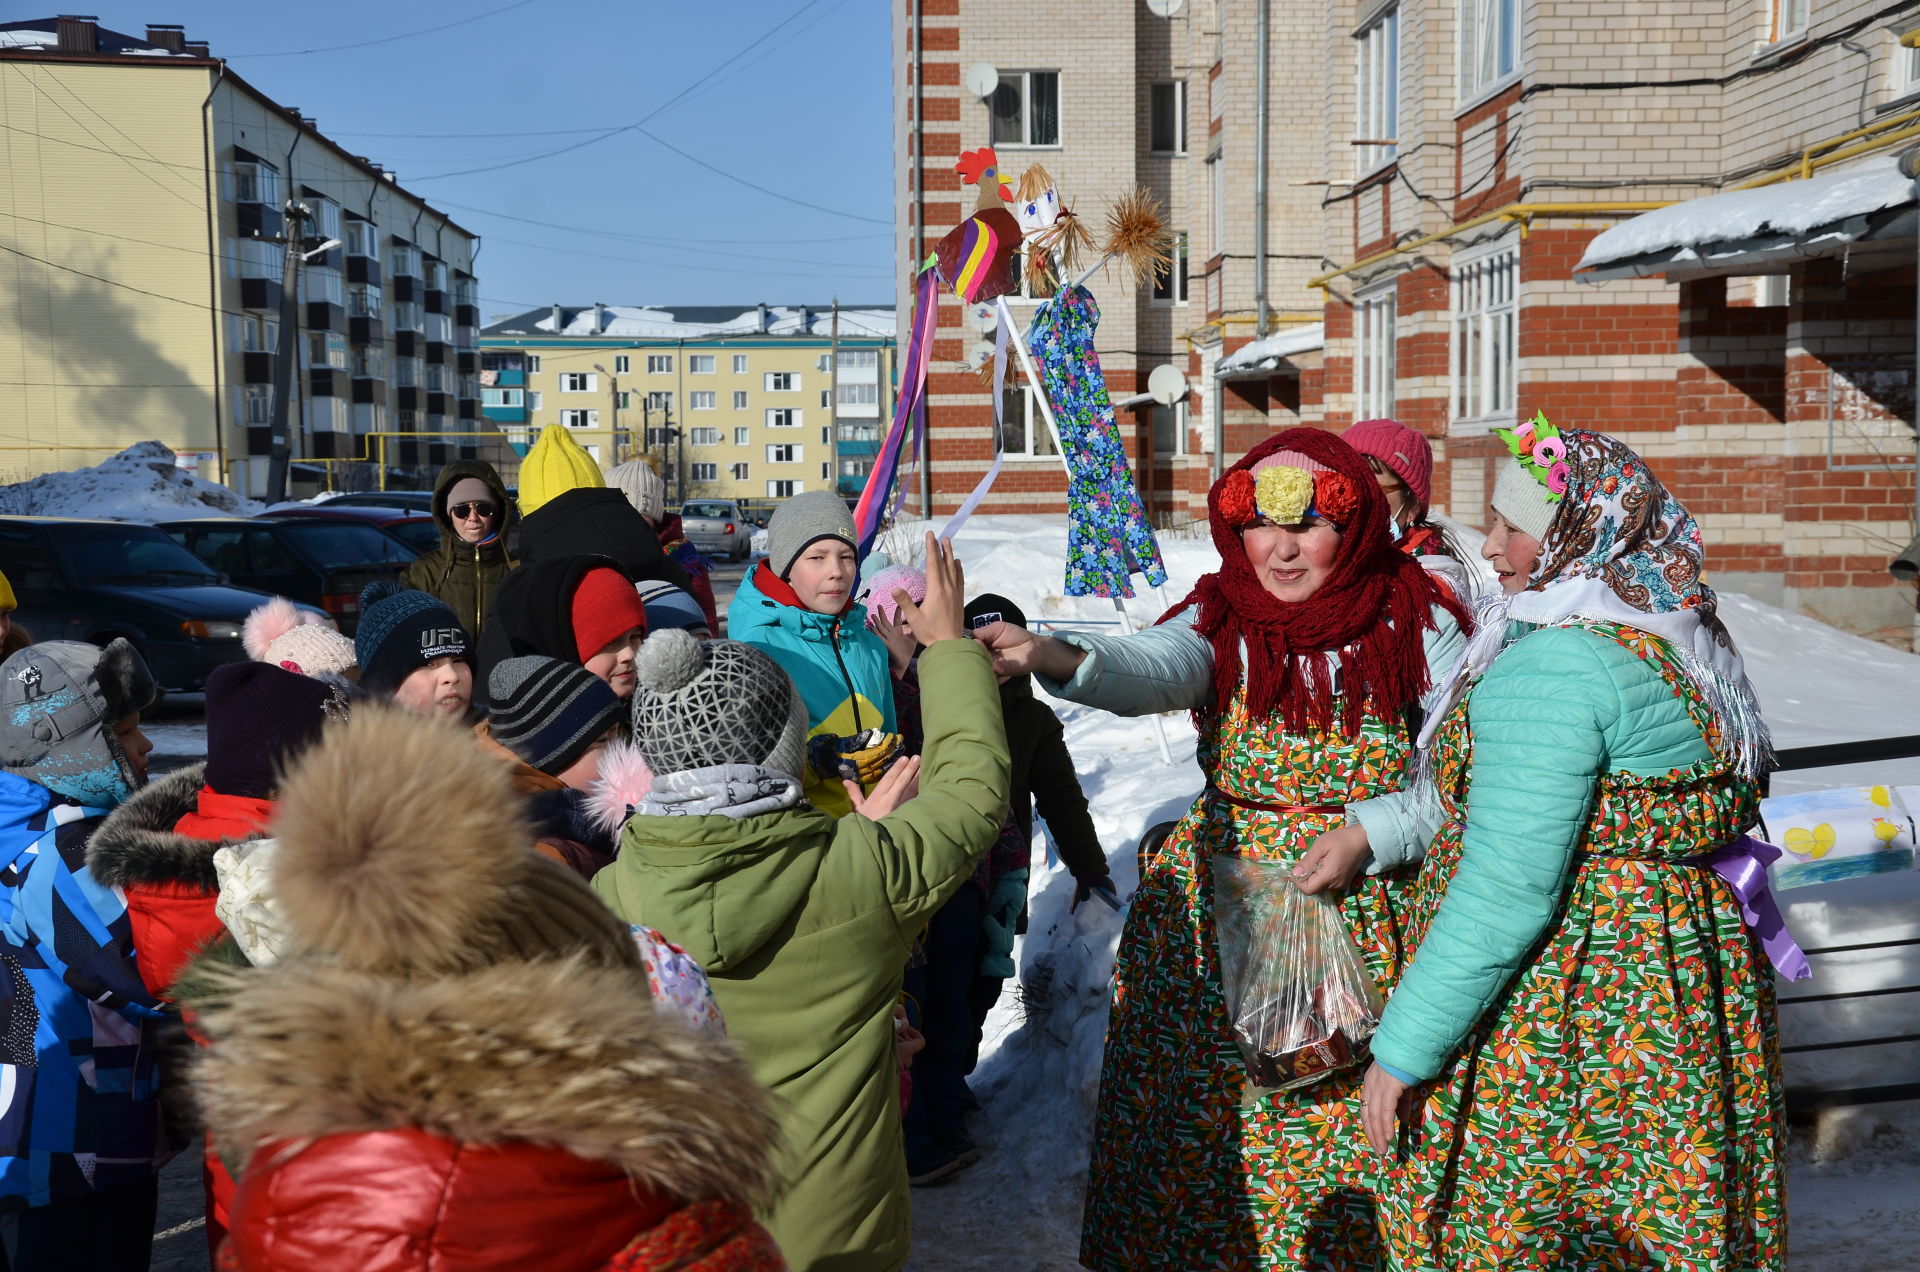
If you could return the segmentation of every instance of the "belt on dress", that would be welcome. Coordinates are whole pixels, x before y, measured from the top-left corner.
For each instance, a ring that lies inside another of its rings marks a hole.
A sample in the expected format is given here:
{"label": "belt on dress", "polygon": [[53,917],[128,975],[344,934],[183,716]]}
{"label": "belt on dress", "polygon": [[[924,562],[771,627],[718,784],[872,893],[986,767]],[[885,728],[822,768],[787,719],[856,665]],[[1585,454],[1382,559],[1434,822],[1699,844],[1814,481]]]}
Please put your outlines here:
{"label": "belt on dress", "polygon": [[1254,800],[1232,794],[1214,785],[1209,785],[1204,792],[1205,796],[1217,798],[1234,806],[1251,810],[1276,813],[1343,814],[1346,810],[1346,804],[1286,804]]}

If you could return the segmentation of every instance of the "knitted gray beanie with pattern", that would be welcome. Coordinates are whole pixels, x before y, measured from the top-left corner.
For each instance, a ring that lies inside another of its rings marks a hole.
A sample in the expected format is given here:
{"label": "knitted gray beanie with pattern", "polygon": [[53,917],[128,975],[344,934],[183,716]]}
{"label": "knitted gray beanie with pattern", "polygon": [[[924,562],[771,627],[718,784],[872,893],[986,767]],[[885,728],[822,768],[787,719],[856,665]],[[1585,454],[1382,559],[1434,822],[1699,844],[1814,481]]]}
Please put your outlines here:
{"label": "knitted gray beanie with pattern", "polygon": [[761,766],[799,778],[805,773],[806,705],[785,671],[760,649],[734,640],[701,641],[685,630],[655,631],[642,645],[637,661],[638,684],[632,700],[634,739],[655,775],[727,764]]}

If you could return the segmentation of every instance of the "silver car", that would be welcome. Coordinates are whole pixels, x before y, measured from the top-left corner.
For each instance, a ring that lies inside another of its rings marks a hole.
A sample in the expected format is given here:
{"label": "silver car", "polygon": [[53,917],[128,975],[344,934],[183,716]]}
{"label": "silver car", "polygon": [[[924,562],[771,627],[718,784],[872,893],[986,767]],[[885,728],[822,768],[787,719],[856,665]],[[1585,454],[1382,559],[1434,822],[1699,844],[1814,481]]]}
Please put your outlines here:
{"label": "silver car", "polygon": [[704,553],[719,558],[743,560],[750,556],[752,535],[755,527],[743,514],[735,501],[706,499],[686,502],[681,509],[682,530],[687,540]]}

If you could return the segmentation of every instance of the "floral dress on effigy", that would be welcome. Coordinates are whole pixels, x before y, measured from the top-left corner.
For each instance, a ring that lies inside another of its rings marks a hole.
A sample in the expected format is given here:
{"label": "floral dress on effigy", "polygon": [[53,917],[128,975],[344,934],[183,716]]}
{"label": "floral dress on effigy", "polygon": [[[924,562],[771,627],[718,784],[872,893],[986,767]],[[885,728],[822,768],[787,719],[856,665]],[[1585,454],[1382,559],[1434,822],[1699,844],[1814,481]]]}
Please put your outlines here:
{"label": "floral dress on effigy", "polygon": [[[1280,863],[1295,861],[1321,834],[1346,822],[1345,805],[1401,789],[1412,748],[1408,722],[1367,717],[1357,739],[1329,730],[1287,735],[1272,721],[1250,720],[1238,694],[1226,712],[1203,721],[1199,760],[1210,785],[1144,870],[1119,948],[1086,1207],[1081,1262],[1096,1271],[1307,1268],[1343,1271],[1381,1267],[1373,1202],[1380,1166],[1360,1126],[1358,1068],[1242,1108],[1247,1070],[1226,1017],[1217,963],[1210,858],[1224,853]],[[1400,918],[1415,871],[1405,868],[1363,878],[1343,897],[1342,914],[1381,991],[1392,989],[1406,952]]]}
{"label": "floral dress on effigy", "polygon": [[[1382,1237],[1397,1271],[1438,1272],[1659,1268],[1677,1272],[1757,1272],[1785,1267],[1784,1086],[1779,1068],[1772,970],[1722,878],[1695,860],[1734,839],[1756,820],[1758,791],[1723,758],[1721,730],[1664,641],[1629,627],[1597,623],[1587,628],[1638,655],[1678,697],[1713,754],[1699,763],[1652,776],[1607,771],[1598,781],[1560,912],[1517,976],[1426,1092],[1380,1200]],[[1411,937],[1423,938],[1461,861],[1473,756],[1468,692],[1449,715],[1434,740],[1436,778],[1446,820],[1426,859],[1409,919]]]}

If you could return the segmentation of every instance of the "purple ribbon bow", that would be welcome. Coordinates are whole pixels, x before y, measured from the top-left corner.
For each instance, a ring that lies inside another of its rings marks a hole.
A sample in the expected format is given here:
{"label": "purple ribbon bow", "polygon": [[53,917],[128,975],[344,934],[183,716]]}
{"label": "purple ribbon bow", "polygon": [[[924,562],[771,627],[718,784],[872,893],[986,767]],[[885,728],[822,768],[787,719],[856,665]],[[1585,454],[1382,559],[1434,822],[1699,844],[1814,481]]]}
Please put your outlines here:
{"label": "purple ribbon bow", "polygon": [[1768,867],[1783,854],[1780,847],[1744,834],[1706,856],[1702,861],[1727,883],[1739,901],[1744,922],[1760,937],[1764,950],[1777,972],[1790,981],[1810,979],[1813,974],[1807,957],[1789,931],[1769,886]]}

